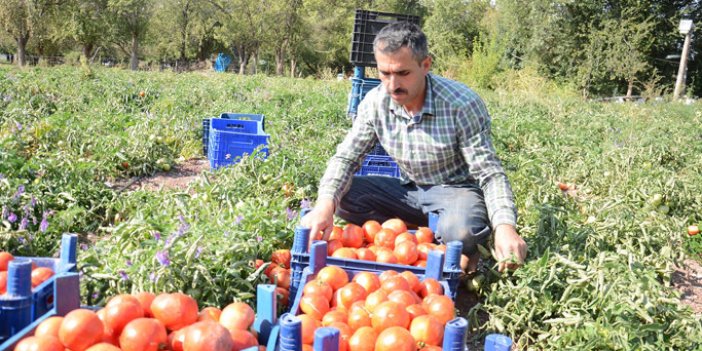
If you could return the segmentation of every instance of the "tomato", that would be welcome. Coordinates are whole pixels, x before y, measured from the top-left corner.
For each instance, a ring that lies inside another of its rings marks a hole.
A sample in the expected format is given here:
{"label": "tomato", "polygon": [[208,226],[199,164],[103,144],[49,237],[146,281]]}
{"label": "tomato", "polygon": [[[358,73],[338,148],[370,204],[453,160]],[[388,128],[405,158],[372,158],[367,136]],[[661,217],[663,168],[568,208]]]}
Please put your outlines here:
{"label": "tomato", "polygon": [[7,271],[8,269],[9,262],[13,260],[14,256],[8,252],[0,251],[0,271]]}
{"label": "tomato", "polygon": [[414,242],[408,241],[403,241],[396,245],[393,252],[398,260],[398,263],[406,265],[410,265],[417,261],[418,257],[418,253],[417,246]]}
{"label": "tomato", "polygon": [[264,270],[264,275],[268,277],[271,281],[272,279],[272,273],[274,269],[279,267],[278,265],[274,263],[270,263]]}
{"label": "tomato", "polygon": [[196,322],[198,317],[198,306],[196,301],[191,297],[182,293],[163,293],[155,297],[150,307],[154,317],[160,321],[168,330],[177,330]]}
{"label": "tomato", "polygon": [[340,331],[339,346],[338,351],[347,351],[349,348],[349,340],[352,336],[353,332],[349,326],[345,323],[339,322],[335,322],[331,324],[330,323],[329,327],[338,329]]}
{"label": "tomato", "polygon": [[391,327],[398,326],[407,329],[410,324],[410,317],[404,306],[403,306],[391,301],[385,301],[380,304],[374,309],[372,317],[372,327],[379,332]]}
{"label": "tomato", "polygon": [[390,327],[379,333],[375,345],[375,351],[416,351],[416,344],[411,334],[406,328],[396,327]]}
{"label": "tomato", "polygon": [[368,261],[376,261],[376,257],[375,253],[371,250],[367,248],[360,248],[356,250],[356,254],[358,258],[358,259]]}
{"label": "tomato", "polygon": [[388,270],[383,272],[378,276],[380,282],[382,283],[384,281],[388,278],[401,274],[396,271],[392,270]]}
{"label": "tomato", "polygon": [[[398,233],[397,233],[391,229],[384,228],[379,231],[375,236],[374,240],[374,244],[378,246],[384,247],[390,249],[394,249],[395,241],[397,237]],[[377,256],[377,251],[376,254]]]}
{"label": "tomato", "polygon": [[302,344],[312,344],[314,340],[314,333],[317,328],[321,327],[321,322],[310,316],[306,314],[301,314],[296,317],[301,321],[302,339]]}
{"label": "tomato", "polygon": [[382,229],[380,223],[374,220],[369,220],[364,223],[362,227],[364,232],[364,238],[365,242],[370,243],[374,243],[374,238],[378,231]]}
{"label": "tomato", "polygon": [[317,275],[317,279],[325,282],[331,286],[333,291],[337,290],[348,283],[349,279],[348,275],[342,268],[335,266],[328,266],[323,268],[319,271]]}
{"label": "tomato", "polygon": [[332,230],[327,241],[338,240],[340,243],[343,235],[343,228],[338,226],[334,226],[333,225]]}
{"label": "tomato", "polygon": [[366,326],[357,329],[353,334],[349,340],[349,346],[350,350],[355,351],[372,351],[375,349],[375,345],[378,334],[373,328]]}
{"label": "tomato", "polygon": [[413,266],[425,268],[427,265],[427,261],[425,260],[417,260],[413,265]]}
{"label": "tomato", "polygon": [[389,293],[397,290],[401,290],[410,291],[410,286],[406,279],[400,275],[390,277],[381,282],[381,289]]}
{"label": "tomato", "polygon": [[399,244],[406,241],[409,241],[415,244],[418,244],[417,238],[412,234],[408,232],[404,232],[396,236],[395,243],[394,243],[396,248],[398,244]]}
{"label": "tomato", "polygon": [[697,225],[692,225],[688,227],[688,234],[689,236],[693,236],[699,234],[700,231]]}
{"label": "tomato", "polygon": [[455,307],[453,302],[450,297],[443,295],[432,295],[430,300],[426,303],[423,304],[429,315],[435,317],[443,326],[449,321],[455,318]]}
{"label": "tomato", "polygon": [[352,306],[349,311],[347,321],[348,326],[354,331],[358,330],[359,328],[372,326],[372,321],[370,313],[365,309],[363,301],[359,301]]}
{"label": "tomato", "polygon": [[411,320],[413,320],[419,316],[427,314],[426,309],[420,304],[414,304],[407,307],[406,308],[407,311],[410,315]]}
{"label": "tomato", "polygon": [[415,235],[418,244],[425,243],[433,243],[434,239],[434,234],[432,230],[430,228],[426,227],[420,227],[416,230]]}
{"label": "tomato", "polygon": [[51,336],[31,336],[21,340],[17,345],[14,350],[17,351],[64,351],[65,349],[64,345],[55,337]]}
{"label": "tomato", "polygon": [[329,326],[331,323],[336,322],[346,322],[349,318],[347,312],[340,310],[333,310],[328,312],[323,316],[323,317],[321,322],[323,327],[324,326]]}
{"label": "tomato", "polygon": [[407,227],[405,223],[401,219],[397,218],[391,218],[393,219],[389,219],[382,223],[382,228],[386,229],[390,229],[394,231],[398,235],[402,233],[407,232]]}
{"label": "tomato", "polygon": [[47,267],[39,267],[32,270],[31,274],[32,288],[34,288],[38,286],[50,278],[54,275],[54,271]]}
{"label": "tomato", "polygon": [[337,303],[343,306],[348,309],[354,302],[359,301],[365,300],[367,293],[364,287],[357,283],[353,282],[349,282],[349,283],[339,289],[338,292]]}
{"label": "tomato", "polygon": [[103,342],[94,345],[87,349],[86,351],[122,351],[120,348],[112,344]]}
{"label": "tomato", "polygon": [[103,337],[101,342],[109,343],[113,345],[119,345],[119,334],[115,334],[111,328],[109,328],[105,322],[106,312],[105,307],[96,312],[96,314],[103,324]]}
{"label": "tomato", "polygon": [[358,255],[356,253],[355,249],[348,247],[343,247],[334,251],[331,256],[336,258],[351,259],[358,259]]}
{"label": "tomato", "polygon": [[318,279],[314,279],[306,283],[303,289],[303,295],[314,295],[316,294],[324,296],[328,301],[331,301],[333,294],[333,290],[331,286],[327,283]]}
{"label": "tomato", "polygon": [[363,228],[359,226],[354,224],[348,223],[344,227],[342,234],[341,240],[344,247],[356,248],[360,248],[363,244],[364,240],[364,233]]}
{"label": "tomato", "polygon": [[289,290],[281,287],[276,287],[275,291],[278,303],[283,306],[287,306],[289,302],[289,294],[290,296]]}
{"label": "tomato", "polygon": [[85,309],[77,309],[67,313],[58,331],[59,339],[62,344],[73,351],[83,351],[93,345],[102,341],[104,334],[104,326],[102,322],[98,317],[95,312]]}
{"label": "tomato", "polygon": [[290,250],[288,249],[280,249],[274,251],[271,256],[271,262],[276,263],[276,264],[285,268],[290,268],[291,254]]}
{"label": "tomato", "polygon": [[119,338],[119,345],[123,351],[157,351],[164,350],[167,346],[168,338],[166,328],[159,320],[151,318],[138,318],[128,323],[124,328]]}
{"label": "tomato", "polygon": [[383,247],[379,247],[376,252],[376,262],[384,263],[397,264],[398,260],[396,256],[391,249],[390,249]]}
{"label": "tomato", "polygon": [[279,266],[272,271],[270,276],[270,280],[275,283],[279,287],[281,287],[286,289],[290,289],[291,279],[291,273],[290,269],[287,269]]}
{"label": "tomato", "polygon": [[388,300],[396,303],[400,305],[405,309],[409,306],[418,303],[417,299],[412,292],[405,290],[396,290],[388,293]]}
{"label": "tomato", "polygon": [[112,331],[114,335],[120,335],[124,327],[131,321],[135,319],[144,317],[144,312],[140,303],[128,302],[123,302],[119,303],[112,303],[105,307],[103,323]]}
{"label": "tomato", "polygon": [[380,281],[377,275],[373,273],[369,272],[359,272],[354,276],[353,281],[363,287],[366,291],[366,295],[380,288]]}
{"label": "tomato", "polygon": [[303,295],[300,301],[300,309],[306,314],[316,319],[317,320],[321,321],[324,315],[329,311],[330,307],[330,303],[324,296],[320,295]]}
{"label": "tomato", "polygon": [[214,321],[200,321],[187,327],[184,333],[183,349],[189,351],[232,351],[234,344],[229,331],[226,328]]}
{"label": "tomato", "polygon": [[[232,351],[238,351],[246,349],[250,347],[254,347],[258,346],[258,341],[253,334],[247,331],[243,330],[230,330],[230,334],[233,344]],[[186,349],[185,351],[190,351]]]}
{"label": "tomato", "polygon": [[444,326],[434,317],[430,315],[421,315],[412,320],[410,327],[410,333],[419,346],[430,345],[438,346],[442,343],[444,331]]}
{"label": "tomato", "polygon": [[373,292],[368,295],[365,301],[365,307],[371,314],[375,310],[377,306],[386,301],[388,301],[387,293],[383,290],[380,289]]}
{"label": "tomato", "polygon": [[167,340],[167,344],[171,348],[168,350],[175,351],[184,351],[183,345],[186,331],[188,330],[189,326],[172,332],[168,336]]}
{"label": "tomato", "polygon": [[138,300],[141,305],[144,312],[144,317],[153,317],[153,313],[151,311],[151,305],[153,301],[155,298],[155,294],[148,292],[141,292],[134,295],[133,296]]}
{"label": "tomato", "polygon": [[241,302],[235,302],[230,304],[223,309],[218,322],[230,331],[234,330],[248,330],[255,320],[255,312],[248,304]]}
{"label": "tomato", "polygon": [[60,327],[65,317],[59,316],[53,316],[46,319],[39,324],[35,330],[34,336],[50,336],[58,338],[59,332]]}
{"label": "tomato", "polygon": [[561,191],[565,191],[569,190],[569,185],[565,183],[561,182],[558,182],[558,186]]}
{"label": "tomato", "polygon": [[409,271],[403,271],[403,272],[399,274],[408,282],[410,289],[410,291],[419,292],[421,288],[421,284],[419,279],[413,272]]}
{"label": "tomato", "polygon": [[427,260],[429,252],[430,251],[434,249],[435,245],[432,243],[421,243],[417,245],[418,255],[418,260]]}
{"label": "tomato", "polygon": [[432,278],[425,278],[421,283],[421,288],[419,292],[419,297],[425,298],[432,294],[436,294],[440,295],[443,294],[443,288],[437,280]]}
{"label": "tomato", "polygon": [[342,240],[334,239],[333,240],[329,240],[327,244],[327,255],[331,257],[334,253],[334,252],[342,248],[343,248],[343,243],[340,241]]}
{"label": "tomato", "polygon": [[5,294],[7,290],[7,284],[8,272],[6,271],[0,271],[0,295]]}

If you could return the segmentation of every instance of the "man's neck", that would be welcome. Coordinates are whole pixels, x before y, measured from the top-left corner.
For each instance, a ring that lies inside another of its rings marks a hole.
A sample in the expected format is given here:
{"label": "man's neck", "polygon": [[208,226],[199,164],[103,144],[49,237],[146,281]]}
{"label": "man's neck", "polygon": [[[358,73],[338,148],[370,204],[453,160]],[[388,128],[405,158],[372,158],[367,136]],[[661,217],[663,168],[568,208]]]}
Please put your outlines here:
{"label": "man's neck", "polygon": [[422,111],[426,94],[427,85],[425,80],[423,89],[421,94],[416,97],[415,100],[409,103],[402,106],[405,110],[410,116],[414,116],[418,114]]}

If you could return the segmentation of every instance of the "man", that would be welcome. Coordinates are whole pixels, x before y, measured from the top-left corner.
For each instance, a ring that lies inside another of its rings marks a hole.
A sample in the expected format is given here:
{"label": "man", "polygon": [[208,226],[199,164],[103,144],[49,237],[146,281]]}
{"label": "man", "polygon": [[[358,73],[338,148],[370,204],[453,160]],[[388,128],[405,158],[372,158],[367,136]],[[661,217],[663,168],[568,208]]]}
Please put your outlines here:
{"label": "man", "polygon": [[[464,85],[429,73],[433,59],[428,55],[427,39],[418,26],[408,23],[395,23],[384,27],[376,36],[373,48],[382,85],[369,92],[360,104],[353,127],[330,161],[321,182],[316,207],[302,219],[302,225],[309,227],[314,234],[323,231],[326,240],[332,227],[334,213],[347,221],[360,225],[371,219],[381,222],[394,217],[419,225],[427,225],[427,212],[439,213],[437,241],[462,240],[464,253],[469,257],[468,272],[476,270],[479,255],[476,245],[485,243],[490,234],[494,233],[495,254],[501,271],[505,268],[516,269],[526,256],[526,244],[516,231],[516,209],[511,188],[493,147],[490,135],[490,117],[480,97]],[[377,141],[392,156],[402,171],[401,179],[375,176],[352,176]]]}

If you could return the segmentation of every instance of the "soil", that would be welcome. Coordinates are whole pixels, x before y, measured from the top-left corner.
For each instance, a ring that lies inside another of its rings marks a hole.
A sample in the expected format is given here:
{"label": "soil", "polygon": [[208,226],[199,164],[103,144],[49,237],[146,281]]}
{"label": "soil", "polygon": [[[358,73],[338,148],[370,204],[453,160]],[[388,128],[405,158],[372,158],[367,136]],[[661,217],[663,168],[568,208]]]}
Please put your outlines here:
{"label": "soil", "polygon": [[689,259],[684,262],[683,267],[676,267],[675,271],[672,275],[671,281],[673,285],[681,294],[681,299],[682,303],[690,307],[694,312],[698,318],[702,318],[702,265],[693,259]]}
{"label": "soil", "polygon": [[181,190],[187,189],[190,183],[197,179],[203,171],[210,169],[209,163],[207,159],[190,159],[173,166],[169,172],[158,172],[154,175],[150,177],[137,177],[121,181],[113,187],[126,191],[143,190],[151,190],[149,191],[174,189]]}

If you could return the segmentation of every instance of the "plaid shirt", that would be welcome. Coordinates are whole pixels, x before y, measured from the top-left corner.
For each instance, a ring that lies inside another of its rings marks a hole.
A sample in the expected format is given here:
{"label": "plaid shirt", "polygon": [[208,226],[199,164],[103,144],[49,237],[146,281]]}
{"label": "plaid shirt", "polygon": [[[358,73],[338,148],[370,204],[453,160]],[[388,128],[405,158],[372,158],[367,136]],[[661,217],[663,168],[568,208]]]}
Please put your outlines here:
{"label": "plaid shirt", "polygon": [[511,187],[492,144],[490,133],[491,119],[481,98],[465,85],[430,73],[427,77],[427,92],[421,113],[416,116],[409,116],[403,107],[394,103],[382,84],[368,92],[358,108],[358,113],[352,128],[331,159],[320,183],[319,199],[332,199],[336,207],[350,186],[353,175],[359,168],[362,161],[378,141],[397,163],[401,171],[403,183],[413,182],[418,185],[478,184],[483,191],[490,221],[493,228],[500,224],[516,224],[516,208]]}

